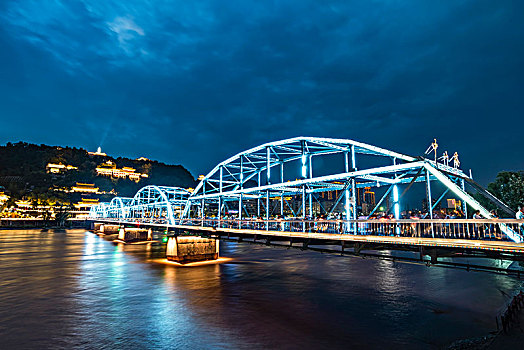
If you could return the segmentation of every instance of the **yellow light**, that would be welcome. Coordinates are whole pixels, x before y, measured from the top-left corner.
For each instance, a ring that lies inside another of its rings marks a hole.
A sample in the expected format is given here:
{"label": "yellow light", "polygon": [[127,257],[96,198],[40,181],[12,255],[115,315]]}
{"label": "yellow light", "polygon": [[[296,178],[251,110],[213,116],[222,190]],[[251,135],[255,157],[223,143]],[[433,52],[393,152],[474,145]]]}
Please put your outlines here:
{"label": "yellow light", "polygon": [[174,266],[179,267],[193,267],[207,265],[211,265],[224,263],[229,262],[233,260],[233,258],[221,257],[217,258],[219,259],[213,260],[208,260],[204,261],[194,262],[183,264],[165,259],[156,259],[148,260],[155,263]]}

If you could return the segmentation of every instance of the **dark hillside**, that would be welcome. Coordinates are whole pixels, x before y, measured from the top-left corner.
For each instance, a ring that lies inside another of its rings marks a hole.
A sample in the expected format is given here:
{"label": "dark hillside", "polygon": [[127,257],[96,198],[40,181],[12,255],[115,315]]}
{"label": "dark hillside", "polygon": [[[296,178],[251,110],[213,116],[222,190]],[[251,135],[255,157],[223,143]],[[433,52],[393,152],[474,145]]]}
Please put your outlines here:
{"label": "dark hillside", "polygon": [[[133,196],[139,188],[149,184],[172,186],[177,186],[186,188],[195,186],[195,179],[182,165],[169,165],[156,161],[127,159],[129,158],[91,155],[84,149],[31,144],[23,142],[17,143],[8,143],[4,146],[0,146],[0,186],[15,199],[25,198],[54,199],[67,201],[72,199],[71,195],[59,190],[73,187],[77,182],[93,184],[105,192],[113,191],[122,196]],[[142,177],[138,183],[128,178],[119,178],[97,175],[96,168],[108,161],[114,163],[117,168],[128,167],[134,168],[137,172],[148,175],[148,177]],[[46,172],[46,165],[49,163],[69,165],[79,168],[55,174]],[[112,197],[112,195],[104,195],[103,197]],[[100,198],[105,200],[109,198]]]}

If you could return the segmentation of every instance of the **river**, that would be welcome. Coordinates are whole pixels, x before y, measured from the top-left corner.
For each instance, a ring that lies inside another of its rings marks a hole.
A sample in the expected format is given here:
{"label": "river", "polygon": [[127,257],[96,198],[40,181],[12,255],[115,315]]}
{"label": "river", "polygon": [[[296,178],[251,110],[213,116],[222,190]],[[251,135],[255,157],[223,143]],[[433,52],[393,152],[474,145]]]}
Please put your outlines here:
{"label": "river", "polygon": [[220,242],[221,255],[234,259],[224,264],[193,267],[177,267],[159,263],[166,245],[118,245],[84,230],[51,231],[31,230],[0,230],[0,348],[5,349],[254,349],[322,349],[347,348],[438,349],[458,339],[482,336],[495,329],[495,316],[507,299],[521,284],[517,279],[501,275],[323,254],[295,249],[286,249],[246,243]]}

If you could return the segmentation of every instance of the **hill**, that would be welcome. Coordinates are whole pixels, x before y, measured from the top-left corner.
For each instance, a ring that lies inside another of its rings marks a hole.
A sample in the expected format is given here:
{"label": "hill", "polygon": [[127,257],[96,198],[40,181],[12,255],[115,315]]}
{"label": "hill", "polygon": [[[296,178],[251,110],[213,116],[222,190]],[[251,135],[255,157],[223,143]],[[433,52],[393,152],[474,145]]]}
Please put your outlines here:
{"label": "hill", "polygon": [[98,188],[97,193],[90,193],[91,197],[95,196],[102,201],[111,199],[115,194],[127,197],[133,196],[139,188],[150,184],[185,187],[195,187],[196,181],[190,172],[181,165],[171,165],[143,158],[138,159],[116,158],[98,153],[89,152],[81,148],[63,147],[31,144],[24,142],[8,143],[4,146],[0,146],[0,186],[0,190],[10,194],[12,200],[25,198],[31,200],[47,200],[63,202],[76,201],[87,196],[89,192],[89,185],[86,192],[72,190],[77,183],[88,184],[94,184],[93,188]]}

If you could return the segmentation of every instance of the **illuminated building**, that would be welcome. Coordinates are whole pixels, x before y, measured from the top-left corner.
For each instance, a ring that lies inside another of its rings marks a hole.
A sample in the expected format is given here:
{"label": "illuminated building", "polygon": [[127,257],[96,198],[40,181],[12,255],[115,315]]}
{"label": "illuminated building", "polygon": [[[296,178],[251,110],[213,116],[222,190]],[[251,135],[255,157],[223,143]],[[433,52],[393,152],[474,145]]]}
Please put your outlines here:
{"label": "illuminated building", "polygon": [[100,148],[99,146],[96,152],[88,152],[89,155],[94,156],[107,156],[107,154],[102,152],[101,150],[101,146]]}
{"label": "illuminated building", "polygon": [[117,169],[116,168],[116,164],[115,164],[110,160],[96,167],[97,175],[113,176],[113,170]]}
{"label": "illuminated building", "polygon": [[82,200],[72,205],[78,210],[85,211],[89,211],[91,207],[92,207],[98,204],[100,200],[96,199],[82,198]]}
{"label": "illuminated building", "polygon": [[79,183],[77,182],[75,186],[72,186],[71,191],[71,192],[88,193],[99,193],[99,189],[97,186],[96,188],[94,184]]}
{"label": "illuminated building", "polygon": [[124,167],[120,169],[116,167],[116,165],[112,161],[108,161],[103,164],[99,165],[96,169],[97,175],[108,176],[116,178],[128,178],[136,182],[139,182],[141,178],[145,178],[149,175],[142,173],[136,172],[136,169],[129,167]]}
{"label": "illuminated building", "polygon": [[10,199],[10,196],[6,195],[4,192],[0,192],[0,205],[2,205]]}
{"label": "illuminated building", "polygon": [[65,165],[61,163],[56,164],[54,163],[48,163],[46,167],[46,172],[49,173],[57,174],[65,172],[71,170],[77,170],[78,168],[74,166],[70,165]]}
{"label": "illuminated building", "polygon": [[375,194],[371,189],[370,187],[365,187],[363,192],[362,195],[362,203],[361,201],[362,211],[364,215],[365,215],[369,214],[376,204],[375,201]]}
{"label": "illuminated building", "polygon": [[151,160],[145,157],[140,157],[135,160],[140,161],[149,161]]}
{"label": "illuminated building", "polygon": [[24,209],[29,209],[33,207],[32,202],[29,200],[19,200],[14,203],[18,206],[17,207]]}
{"label": "illuminated building", "polygon": [[460,200],[453,198],[451,199],[447,199],[446,201],[447,207],[445,208],[456,210],[456,209],[460,209],[462,207],[462,203]]}

